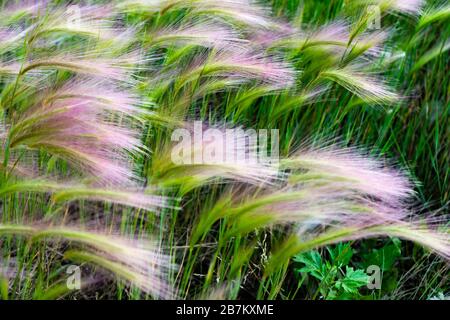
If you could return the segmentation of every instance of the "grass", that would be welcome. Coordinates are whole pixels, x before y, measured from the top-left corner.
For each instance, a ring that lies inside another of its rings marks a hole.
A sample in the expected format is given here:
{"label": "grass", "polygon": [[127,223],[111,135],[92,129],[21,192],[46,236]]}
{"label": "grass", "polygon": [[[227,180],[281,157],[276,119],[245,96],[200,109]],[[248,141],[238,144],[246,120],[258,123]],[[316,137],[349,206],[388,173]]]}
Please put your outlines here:
{"label": "grass", "polygon": [[[64,3],[55,0],[51,10],[14,6],[14,1],[2,2],[0,42],[0,82],[3,143],[0,188],[0,297],[4,299],[152,299],[163,298],[290,299],[426,299],[448,296],[448,214],[450,182],[450,109],[448,4],[430,0],[415,12],[395,7],[395,1],[291,0],[268,0],[249,6],[245,12],[231,2],[174,1],[154,7],[125,1],[111,10],[83,8],[81,27],[67,27]],[[239,127],[259,129],[278,129],[282,171],[226,164],[176,165],[171,160],[171,132],[181,126],[190,132],[193,120],[203,120],[204,127]],[[365,31],[369,18],[365,5],[379,3],[383,31]],[[382,287],[375,290],[365,288],[366,270],[371,264],[382,266]],[[82,267],[82,290],[70,290],[66,284],[68,265]],[[99,20],[99,29],[83,26],[90,18]],[[413,181],[414,196],[407,191],[402,179]],[[19,33],[25,24],[27,32]]]}

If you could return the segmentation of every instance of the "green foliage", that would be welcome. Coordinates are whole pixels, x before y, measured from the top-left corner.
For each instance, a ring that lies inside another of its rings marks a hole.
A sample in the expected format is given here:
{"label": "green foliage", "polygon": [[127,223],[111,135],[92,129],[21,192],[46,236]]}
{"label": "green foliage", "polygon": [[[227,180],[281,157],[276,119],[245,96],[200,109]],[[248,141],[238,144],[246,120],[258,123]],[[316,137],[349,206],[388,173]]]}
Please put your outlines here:
{"label": "green foliage", "polygon": [[353,251],[349,243],[340,243],[333,247],[327,247],[329,259],[323,258],[319,251],[315,250],[297,255],[292,260],[299,265],[295,269],[296,273],[303,274],[314,277],[317,281],[318,288],[321,298],[329,300],[342,299],[360,299],[363,297],[360,293],[360,289],[368,284],[369,277],[363,269],[355,269],[349,266],[353,255]]}
{"label": "green foliage", "polygon": [[369,252],[363,254],[362,258],[364,262],[364,266],[375,265],[379,266],[383,271],[388,271],[393,269],[394,265],[397,260],[401,255],[401,243],[399,239],[394,238],[391,242],[385,245],[379,249],[374,249]]}

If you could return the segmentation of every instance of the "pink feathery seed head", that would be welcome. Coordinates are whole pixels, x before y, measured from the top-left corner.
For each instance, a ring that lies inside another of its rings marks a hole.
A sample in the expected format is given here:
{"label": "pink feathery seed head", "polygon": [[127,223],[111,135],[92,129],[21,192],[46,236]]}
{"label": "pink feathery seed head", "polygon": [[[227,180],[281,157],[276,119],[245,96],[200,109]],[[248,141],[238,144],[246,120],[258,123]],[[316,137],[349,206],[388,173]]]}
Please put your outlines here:
{"label": "pink feathery seed head", "polygon": [[93,37],[98,40],[107,40],[114,39],[117,31],[112,28],[110,23],[104,20],[96,20],[83,16],[83,18],[76,22],[78,23],[68,24],[67,21],[72,16],[62,13],[56,20],[48,22],[42,29],[44,32],[49,33],[58,34],[58,32],[69,33],[79,35],[83,35]]}
{"label": "pink feathery seed head", "polygon": [[364,238],[387,237],[385,236],[395,237],[414,242],[427,248],[447,260],[450,260],[450,235],[445,229],[445,225],[441,224],[444,230],[440,230],[428,227],[417,221],[401,221],[396,223],[375,225],[358,228],[355,227],[353,232],[338,238],[332,242],[350,241]]}
{"label": "pink feathery seed head", "polygon": [[[281,222],[296,223],[298,236],[304,241],[313,240],[319,238],[328,239],[320,245],[328,245],[336,242],[383,236],[394,236],[413,241],[430,248],[444,257],[448,257],[449,249],[449,236],[438,229],[436,226],[444,226],[442,219],[426,218],[424,223],[415,218],[407,208],[392,207],[388,204],[359,196],[344,188],[339,189],[339,185],[318,186],[315,190],[306,186],[299,199],[280,203],[271,206],[268,210],[274,212],[277,221]],[[338,237],[327,237],[327,234],[338,234]]]}
{"label": "pink feathery seed head", "polygon": [[402,208],[398,207],[393,208],[389,205],[383,202],[376,201],[364,197],[343,185],[338,183],[319,184],[318,186],[304,184],[293,189],[291,188],[280,191],[279,196],[279,201],[266,206],[260,211],[273,213],[274,221],[285,223],[295,223],[304,225],[305,230],[317,225],[326,226],[355,227],[353,226],[364,227],[380,224],[387,224],[400,221],[408,215],[407,211]]}
{"label": "pink feathery seed head", "polygon": [[117,84],[105,81],[78,78],[65,83],[62,87],[56,90],[48,92],[44,98],[44,100],[47,104],[59,100],[72,99],[78,97],[83,98],[91,107],[95,109],[113,113],[122,113],[134,117],[147,113],[146,109],[150,107],[148,103],[144,104],[139,97],[128,89],[124,88]]}
{"label": "pink feathery seed head", "polygon": [[368,72],[366,66],[360,63],[357,64],[349,65],[343,68],[331,69],[325,70],[321,73],[321,77],[325,80],[334,82],[338,84],[359,97],[366,102],[373,104],[377,104],[392,103],[393,101],[397,101],[402,98],[396,93],[381,79],[372,73]]}
{"label": "pink feathery seed head", "polygon": [[270,9],[255,2],[256,1],[244,0],[225,0],[221,1],[211,0],[198,0],[192,2],[194,13],[205,13],[214,12],[215,14],[224,15],[237,21],[245,23],[250,27],[255,27],[253,26],[268,28],[272,26],[273,22],[270,18]]}
{"label": "pink feathery seed head", "polygon": [[139,64],[144,62],[140,48],[111,59],[106,52],[97,51],[82,53],[78,55],[60,54],[55,56],[51,56],[47,58],[41,58],[33,59],[24,65],[22,72],[25,73],[39,69],[56,70],[61,69],[70,71],[80,75],[92,77],[98,79],[103,79],[103,81],[109,81],[132,85],[136,85],[136,81],[132,76],[138,69]]}
{"label": "pink feathery seed head", "polygon": [[32,30],[33,26],[24,29],[20,27],[0,28],[0,53],[1,53],[11,48],[19,46],[29,31]]}
{"label": "pink feathery seed head", "polygon": [[394,0],[392,6],[393,4],[393,8],[397,11],[404,12],[410,14],[418,14],[423,6],[425,2],[424,0]]}
{"label": "pink feathery seed head", "polygon": [[[81,170],[82,174],[90,179],[91,184],[99,186],[113,186],[126,188],[135,186],[139,179],[133,172],[133,165],[126,155],[112,153],[111,150],[102,150],[96,149],[102,147],[97,145],[91,146],[80,145],[80,143],[73,144],[49,141],[45,143],[41,143],[41,147],[49,149],[53,153],[60,154],[62,158]],[[57,151],[53,152],[53,148],[57,148]]]}
{"label": "pink feathery seed head", "polygon": [[[85,245],[83,252],[103,258],[117,266],[109,271],[111,271],[131,285],[136,287],[151,295],[154,299],[173,299],[177,296],[176,291],[169,281],[169,274],[174,271],[176,267],[171,256],[165,253],[164,247],[161,242],[140,237],[138,238],[131,235],[119,235],[118,231],[111,234],[110,230],[106,231],[104,227],[91,228],[86,230],[82,230],[77,227],[69,227],[65,226],[55,227],[50,227],[44,223],[39,228],[34,222],[32,234],[42,232],[49,238],[58,238]],[[71,259],[70,252],[67,258]]]}
{"label": "pink feathery seed head", "polygon": [[450,238],[448,232],[430,229],[419,225],[415,222],[408,222],[402,221],[390,223],[374,224],[368,223],[348,225],[341,225],[337,224],[328,226],[328,228],[318,228],[316,223],[312,221],[310,225],[302,224],[297,227],[297,234],[303,242],[312,241],[319,238],[326,239],[319,246],[329,245],[341,242],[370,238],[387,237],[396,237],[417,243],[429,249],[435,253],[448,260],[450,259]]}
{"label": "pink feathery seed head", "polygon": [[111,19],[112,17],[115,13],[114,6],[111,4],[92,4],[88,5],[85,5],[79,6],[79,9],[82,17],[87,17],[90,19],[100,20],[104,20]]}
{"label": "pink feathery seed head", "polygon": [[[121,60],[97,58],[99,59],[88,59],[82,62],[83,63],[83,67],[81,71],[85,70],[87,74],[94,76],[98,76],[102,78],[109,79],[116,81],[128,81],[129,77],[129,73],[132,69],[120,64]],[[127,61],[121,61],[126,63]]]}
{"label": "pink feathery seed head", "polygon": [[[199,121],[192,124],[187,124],[185,128],[173,131],[172,140],[180,142],[172,147],[171,154],[171,160],[176,165],[184,165],[189,171],[189,165],[193,165],[191,170],[192,174],[205,179],[214,178],[221,178],[240,181],[252,184],[274,184],[279,177],[278,164],[278,150],[273,151],[278,145],[277,135],[264,132],[267,141],[263,141],[262,135],[257,130],[237,128],[228,128],[224,126],[210,126]],[[266,143],[270,139],[272,146]]]}
{"label": "pink feathery seed head", "polygon": [[176,290],[169,284],[168,280],[170,271],[175,269],[176,267],[172,261],[171,257],[163,253],[162,250],[155,246],[141,241],[135,241],[132,245],[127,247],[121,252],[116,253],[115,257],[130,267],[135,271],[137,276],[134,284],[149,293],[156,298],[167,299],[176,299]]}
{"label": "pink feathery seed head", "polygon": [[323,27],[318,31],[313,33],[310,37],[313,41],[325,42],[329,41],[347,43],[350,37],[349,26],[347,22],[341,21],[337,21]]}
{"label": "pink feathery seed head", "polygon": [[11,137],[11,145],[21,144],[30,146],[32,148],[42,147],[56,153],[63,158],[75,164],[91,175],[100,179],[103,184],[125,184],[134,178],[131,168],[131,162],[127,153],[139,153],[145,150],[140,141],[136,131],[107,120],[102,114],[102,109],[97,107],[92,101],[83,97],[54,100],[51,104],[38,106],[26,114],[23,120],[27,123],[26,119],[39,119],[22,128]]}
{"label": "pink feathery seed head", "polygon": [[6,43],[14,41],[15,37],[17,36],[17,32],[13,31],[15,30],[5,29],[0,29],[0,36],[1,46],[4,46],[4,43]]}
{"label": "pink feathery seed head", "polygon": [[[114,9],[119,12],[134,12],[138,11],[143,12],[141,11],[150,12],[156,12],[160,11],[164,8],[164,4],[170,3],[166,0],[123,0],[125,1],[114,2]],[[173,5],[176,5],[180,0],[172,1]]]}
{"label": "pink feathery seed head", "polygon": [[[138,135],[135,131],[117,126],[103,123],[99,123],[84,121],[68,116],[63,119],[53,117],[53,122],[59,122],[61,126],[57,133],[64,137],[70,137],[79,141],[85,141],[85,145],[87,143],[90,136],[92,146],[98,145],[98,148],[107,148],[111,151],[116,150],[123,150],[135,154],[142,153],[144,149],[139,140]],[[63,126],[73,121],[70,126]],[[58,128],[48,126],[51,128],[58,129]]]}
{"label": "pink feathery seed head", "polygon": [[[161,190],[154,188],[143,188],[136,185],[121,186],[117,184],[113,186],[107,186],[99,184],[91,184],[87,185],[85,181],[78,183],[73,179],[65,183],[62,182],[58,184],[58,189],[54,191],[53,198],[55,202],[63,201],[79,200],[84,199],[84,200],[104,202],[141,209],[156,214],[162,209],[180,210],[180,207],[173,204],[176,199],[160,195]],[[71,190],[75,191],[73,197],[68,197],[67,194],[71,195]],[[64,196],[60,200],[59,190]],[[120,223],[120,219],[116,222]]]}
{"label": "pink feathery seed head", "polygon": [[[96,179],[93,183],[98,185],[115,186],[127,186],[138,180],[138,179],[132,171],[132,166],[131,162],[124,159],[112,159],[101,154],[97,156],[86,153],[85,155],[81,155],[80,160],[84,162],[79,164],[86,167],[86,172],[91,174]],[[87,151],[92,152],[92,149]]]}
{"label": "pink feathery seed head", "polygon": [[201,22],[201,20],[194,23],[182,26],[173,26],[158,31],[151,39],[153,43],[166,45],[177,44],[186,44],[199,45],[207,47],[227,48],[229,46],[235,46],[239,47],[244,45],[247,41],[240,38],[237,32],[226,26],[215,22],[206,20]]}
{"label": "pink feathery seed head", "polygon": [[[287,62],[282,61],[275,56],[269,57],[256,53],[249,52],[246,50],[237,50],[235,51],[224,51],[219,53],[211,63],[216,63],[224,67],[224,73],[231,77],[235,77],[239,78],[244,77],[248,77],[250,81],[252,78],[257,79],[269,84],[274,87],[281,88],[290,88],[294,83],[296,72]],[[230,72],[227,72],[226,68],[230,68]]]}
{"label": "pink feathery seed head", "polygon": [[45,10],[49,2],[48,0],[23,0],[18,3],[15,1],[10,1],[5,8],[2,8],[0,15],[1,16],[9,17],[18,15],[22,14],[34,16]]}
{"label": "pink feathery seed head", "polygon": [[190,1],[182,0],[128,0],[116,4],[116,8],[120,11],[125,11],[146,10],[150,12],[165,12],[174,9],[180,9],[185,8],[190,9],[193,15],[208,14],[212,12],[217,15],[222,15],[247,24],[250,26],[270,26],[270,9],[257,3],[257,1],[245,0],[224,0],[220,1],[214,0],[194,0]]}
{"label": "pink feathery seed head", "polygon": [[98,238],[96,243],[93,243],[95,249],[100,250],[95,253],[102,255],[108,259],[122,265],[125,269],[129,271],[127,280],[133,285],[143,290],[154,298],[159,299],[175,299],[177,295],[175,288],[169,282],[169,273],[178,267],[173,263],[172,257],[165,253],[162,243],[145,238],[133,239],[128,239],[123,236],[106,234],[100,231],[90,231]]}
{"label": "pink feathery seed head", "polygon": [[131,193],[130,190],[127,190],[127,194],[120,200],[123,204],[147,210],[152,210],[163,208],[180,209],[180,208],[169,205],[167,197],[149,195],[136,191],[138,192]]}
{"label": "pink feathery seed head", "polygon": [[354,48],[365,48],[365,55],[373,57],[378,57],[382,56],[386,53],[386,49],[382,46],[387,39],[390,33],[386,31],[376,31],[368,34],[363,34],[354,40]]}
{"label": "pink feathery seed head", "polygon": [[0,63],[0,75],[5,76],[11,77],[12,76],[16,76],[20,71],[21,66],[20,64],[15,62],[10,62],[12,63],[4,63],[6,64]]}
{"label": "pink feathery seed head", "polygon": [[[450,246],[449,235],[443,221],[432,217],[424,222],[412,217],[408,209],[401,206],[391,206],[390,202],[370,197],[352,187],[341,184],[341,177],[333,181],[326,183],[318,181],[317,185],[302,183],[295,187],[289,186],[274,193],[266,192],[256,197],[249,195],[250,199],[244,197],[242,205],[245,209],[239,218],[249,220],[259,217],[267,218],[261,225],[267,227],[277,225],[292,225],[296,226],[298,238],[305,244],[305,248],[327,245],[344,241],[383,236],[393,236],[412,241],[429,248],[446,259],[450,258]],[[317,180],[326,175],[324,171],[313,171],[313,179]],[[309,166],[301,166],[305,171]],[[235,209],[239,210],[239,206]]]}
{"label": "pink feathery seed head", "polygon": [[113,18],[114,11],[107,5],[99,5],[85,6],[71,5],[56,8],[48,14],[48,18],[45,24],[36,24],[36,34],[32,41],[37,37],[44,37],[49,36],[54,37],[62,34],[64,36],[68,34],[72,34],[84,37],[89,37],[101,42],[111,50],[122,48],[126,48],[131,42],[135,40],[136,29],[139,25],[131,27],[117,27]]}
{"label": "pink feathery seed head", "polygon": [[120,45],[124,48],[134,42],[138,36],[137,35],[141,26],[140,25],[136,25],[134,26],[130,26],[124,29],[115,29],[113,41],[117,44]]}
{"label": "pink feathery seed head", "polygon": [[416,15],[420,14],[422,7],[426,4],[426,0],[373,0],[371,1],[355,1],[354,5],[361,7],[365,7],[368,5],[374,5],[380,8],[383,12],[387,11],[391,13],[395,13],[398,12],[411,15]]}
{"label": "pink feathery seed head", "polygon": [[317,30],[310,31],[306,30],[294,29],[286,32],[276,41],[274,46],[284,46],[297,48],[301,48],[304,46],[310,46],[319,45],[333,48],[333,50],[338,50],[343,51],[348,42],[350,35],[350,29],[348,23],[341,21],[337,21],[322,27]]}
{"label": "pink feathery seed head", "polygon": [[277,30],[273,30],[259,29],[252,32],[249,36],[249,42],[253,45],[258,45],[264,47],[270,47],[273,43],[277,43],[277,41],[288,38],[295,32],[291,29],[285,30],[286,29]]}
{"label": "pink feathery seed head", "polygon": [[327,175],[331,178],[339,179],[341,184],[354,189],[364,195],[372,196],[383,200],[393,205],[398,204],[408,199],[414,194],[413,187],[411,182],[404,172],[390,168],[382,164],[381,162],[362,155],[357,150],[345,148],[340,150],[333,147],[329,148],[302,150],[298,155],[294,161],[299,161],[300,167],[308,169],[311,173],[315,173]]}
{"label": "pink feathery seed head", "polygon": [[346,22],[341,21],[337,21],[319,28],[319,30],[310,31],[306,30],[295,30],[281,38],[274,44],[282,47],[305,48],[312,46],[319,46],[335,53],[340,54],[344,52],[346,46],[347,46],[350,35],[349,26]]}
{"label": "pink feathery seed head", "polygon": [[133,41],[138,26],[130,27],[116,27],[114,19],[114,10],[112,5],[101,4],[103,5],[77,5],[61,6],[54,9],[49,14],[49,18],[46,24],[38,27],[43,30],[38,32],[45,34],[50,33],[70,33],[92,37],[101,41],[107,41],[108,46],[116,49],[121,47],[124,48]]}

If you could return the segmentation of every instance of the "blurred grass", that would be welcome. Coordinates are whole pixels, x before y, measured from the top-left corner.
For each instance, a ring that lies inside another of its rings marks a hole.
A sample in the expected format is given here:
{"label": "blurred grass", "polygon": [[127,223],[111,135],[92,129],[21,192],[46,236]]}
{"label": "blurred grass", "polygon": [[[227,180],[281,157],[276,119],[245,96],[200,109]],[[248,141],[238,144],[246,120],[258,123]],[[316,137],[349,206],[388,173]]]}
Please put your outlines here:
{"label": "blurred grass", "polygon": [[[447,212],[450,201],[450,98],[448,42],[450,38],[450,25],[446,19],[431,19],[432,23],[425,22],[418,27],[413,18],[387,16],[382,19],[383,26],[389,26],[396,31],[388,43],[402,58],[384,68],[384,75],[403,96],[396,104],[380,107],[366,105],[344,90],[336,87],[322,101],[302,105],[276,118],[270,116],[281,102],[275,97],[265,97],[237,108],[236,97],[224,96],[222,110],[211,110],[211,102],[206,98],[201,101],[199,106],[201,117],[223,119],[255,128],[278,128],[280,132],[280,147],[284,154],[296,149],[291,141],[302,141],[312,137],[326,139],[341,138],[345,144],[366,146],[375,156],[379,152],[398,161],[400,166],[408,168],[417,180],[418,201],[424,205],[423,211],[441,210]],[[311,281],[300,289],[291,264],[286,264],[263,282],[259,263],[266,262],[269,249],[279,244],[280,235],[268,232],[257,233],[245,241],[238,236],[229,242],[223,242],[227,232],[227,220],[220,220],[209,235],[199,232],[199,239],[189,239],[190,233],[199,221],[198,213],[207,212],[218,203],[222,190],[220,186],[194,189],[190,194],[191,198],[202,200],[185,203],[182,216],[169,210],[162,212],[160,218],[141,219],[138,214],[124,214],[113,206],[105,204],[102,209],[107,215],[105,224],[120,217],[122,232],[136,230],[140,233],[152,234],[156,229],[160,237],[172,245],[171,252],[182,255],[180,273],[170,275],[175,283],[179,281],[182,298],[207,294],[220,278],[219,284],[231,283],[227,298],[260,298],[301,299],[314,297],[315,284]],[[393,266],[399,271],[395,286],[384,293],[392,298],[428,298],[439,292],[448,293],[449,287],[445,280],[449,273],[444,263],[414,245],[403,243],[401,259]],[[53,265],[53,270],[48,270],[51,261],[59,259],[58,244],[54,244],[54,251],[44,254],[43,244],[30,244],[23,240],[7,237],[1,243],[6,252],[13,252],[19,270],[33,273],[37,283],[27,280],[14,282],[12,292],[19,292],[11,298],[32,298],[61,296],[61,287],[51,282],[65,271],[62,265]],[[297,26],[305,25],[319,26],[338,18],[345,8],[343,0],[266,0],[272,7],[277,18],[293,21]],[[2,220],[24,221],[36,211],[48,212],[49,208],[35,194],[24,197],[13,195],[2,195],[3,205]],[[105,286],[99,295],[95,292],[83,298],[140,298],[139,292],[122,288],[115,290],[116,284],[108,284],[112,294]],[[389,240],[370,240],[351,244],[360,256],[386,244]],[[167,138],[164,131],[148,128],[146,142],[164,142]],[[77,204],[82,219],[93,210],[80,200]],[[145,176],[152,178],[152,164],[141,159]],[[2,279],[0,273],[0,296],[7,297]],[[374,293],[372,298],[383,298],[382,293]],[[439,1],[430,1],[429,5],[436,7]],[[43,161],[42,166],[48,165],[48,159]],[[203,246],[197,246],[200,238]]]}

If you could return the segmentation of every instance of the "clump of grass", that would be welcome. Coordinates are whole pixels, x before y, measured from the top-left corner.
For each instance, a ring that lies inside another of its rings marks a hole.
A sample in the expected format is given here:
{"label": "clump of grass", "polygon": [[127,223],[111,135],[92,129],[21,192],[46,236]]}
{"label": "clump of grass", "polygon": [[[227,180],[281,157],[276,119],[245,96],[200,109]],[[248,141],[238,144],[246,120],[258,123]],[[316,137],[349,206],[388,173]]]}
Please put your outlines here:
{"label": "clump of grass", "polygon": [[[393,58],[395,30],[369,30],[367,5],[377,5],[383,15],[401,14],[416,30],[402,48],[407,51],[424,40],[428,27],[446,20],[446,7],[426,8],[422,1],[351,1],[340,16],[333,11],[331,21],[319,21],[319,28],[303,20],[303,10],[298,11],[292,24],[272,18],[269,6],[245,0],[129,1],[80,6],[81,20],[69,25],[67,7],[58,4],[6,6],[0,25],[1,154],[0,191],[2,210],[0,228],[2,260],[18,260],[22,272],[39,273],[22,287],[20,276],[0,275],[0,297],[44,298],[66,295],[59,272],[57,278],[49,276],[67,260],[94,264],[139,289],[127,294],[121,284],[103,289],[107,297],[140,298],[147,294],[152,298],[240,297],[240,287],[253,286],[256,298],[282,297],[291,258],[298,253],[344,241],[387,236],[409,240],[449,260],[448,217],[414,213],[415,180],[407,170],[343,145],[300,148],[307,133],[316,136],[318,129],[334,136],[342,135],[354,145],[375,144],[382,150],[406,150],[394,131],[408,126],[400,105],[412,93],[395,90],[401,81],[392,76],[392,72],[411,75],[443,59],[448,45],[428,46],[408,70],[404,65],[409,61]],[[193,152],[210,152],[224,137],[224,128],[237,126],[280,129],[280,168],[266,163],[174,163],[172,129],[182,129],[191,134],[193,120],[202,120],[206,127],[215,128],[215,139],[205,139]],[[382,117],[379,106],[394,107],[380,131],[372,123],[374,117]],[[441,130],[438,123],[433,129],[438,147]],[[440,172],[445,155],[431,165]],[[443,177],[440,185],[444,191],[448,178]],[[418,146],[428,143],[425,136]]]}

